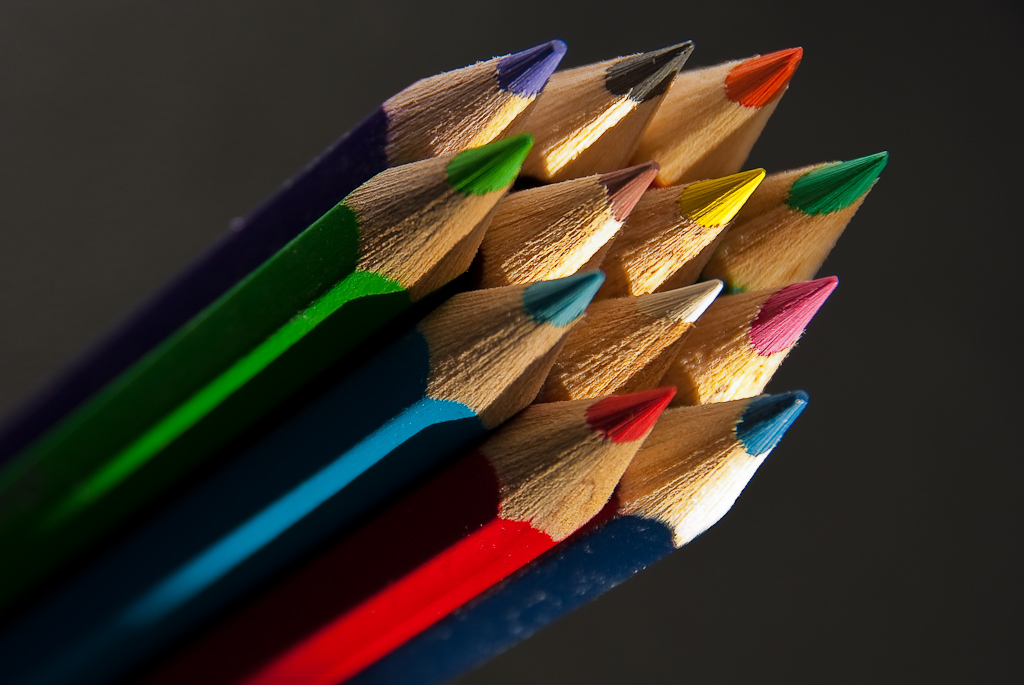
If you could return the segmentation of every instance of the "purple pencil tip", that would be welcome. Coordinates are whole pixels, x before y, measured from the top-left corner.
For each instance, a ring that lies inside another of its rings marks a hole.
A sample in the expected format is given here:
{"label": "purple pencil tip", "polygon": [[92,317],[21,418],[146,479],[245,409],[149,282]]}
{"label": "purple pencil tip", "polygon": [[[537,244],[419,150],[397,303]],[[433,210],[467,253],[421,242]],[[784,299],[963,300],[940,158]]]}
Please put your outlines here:
{"label": "purple pencil tip", "polygon": [[500,58],[497,64],[497,79],[502,89],[523,97],[532,98],[539,94],[565,54],[567,47],[562,40],[554,40],[544,44]]}

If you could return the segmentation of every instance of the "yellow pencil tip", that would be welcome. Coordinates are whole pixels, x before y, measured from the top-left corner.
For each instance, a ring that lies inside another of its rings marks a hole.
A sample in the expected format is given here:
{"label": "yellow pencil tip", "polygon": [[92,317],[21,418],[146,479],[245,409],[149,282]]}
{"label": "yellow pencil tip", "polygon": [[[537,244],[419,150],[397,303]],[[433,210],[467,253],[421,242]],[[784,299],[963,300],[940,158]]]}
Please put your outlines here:
{"label": "yellow pencil tip", "polygon": [[717,179],[696,182],[686,185],[679,196],[678,205],[681,215],[706,228],[719,227],[731,221],[765,176],[765,169],[753,169]]}

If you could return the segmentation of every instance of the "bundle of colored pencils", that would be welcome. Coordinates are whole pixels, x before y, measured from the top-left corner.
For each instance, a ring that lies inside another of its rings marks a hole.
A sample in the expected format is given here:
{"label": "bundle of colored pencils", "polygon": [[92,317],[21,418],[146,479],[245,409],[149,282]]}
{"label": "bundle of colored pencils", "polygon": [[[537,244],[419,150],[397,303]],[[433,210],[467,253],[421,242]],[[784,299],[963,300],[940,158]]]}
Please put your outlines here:
{"label": "bundle of colored pencils", "polygon": [[691,43],[557,72],[566,45],[554,42],[419,81],[397,94],[332,146],[7,422],[0,431],[1,671],[5,683],[97,683],[132,676],[150,683],[434,683],[457,677],[689,542],[720,519],[807,403],[805,393],[761,394],[838,280],[814,276],[886,164],[886,153],[769,174],[742,167],[802,59],[798,48],[696,70],[684,70]]}

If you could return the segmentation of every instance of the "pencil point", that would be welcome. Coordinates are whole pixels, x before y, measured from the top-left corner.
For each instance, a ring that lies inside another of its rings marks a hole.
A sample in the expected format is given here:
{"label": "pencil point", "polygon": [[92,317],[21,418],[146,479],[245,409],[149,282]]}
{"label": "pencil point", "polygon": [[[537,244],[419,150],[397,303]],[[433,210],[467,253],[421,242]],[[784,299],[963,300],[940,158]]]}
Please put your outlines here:
{"label": "pencil point", "polygon": [[643,164],[600,175],[597,180],[605,187],[611,206],[611,211],[614,219],[620,222],[624,221],[656,176],[659,169],[657,162],[648,162]]}
{"label": "pencil point", "polygon": [[803,51],[800,47],[780,51],[746,60],[733,68],[725,78],[726,96],[734,102],[747,107],[758,108],[767,105],[783,92],[801,61]]}
{"label": "pencil point", "polygon": [[757,457],[767,454],[776,446],[788,429],[805,408],[809,399],[807,394],[801,390],[777,395],[765,395],[755,398],[748,404],[736,429],[736,434],[748,454]]}
{"label": "pencil point", "polygon": [[691,323],[697,320],[716,298],[722,289],[723,283],[716,279],[668,291],[642,295],[637,298],[637,308],[647,314],[654,317],[666,317],[677,323],[687,322]]}
{"label": "pencil point", "polygon": [[534,97],[540,93],[565,54],[567,47],[562,40],[554,40],[526,50],[500,58],[496,67],[498,82],[502,89],[523,97]]}
{"label": "pencil point", "polygon": [[587,421],[593,430],[603,433],[606,438],[616,443],[624,443],[643,439],[653,426],[676,393],[675,387],[666,387],[624,395],[612,395],[597,402],[588,408],[586,414]]}
{"label": "pencil point", "polygon": [[449,163],[446,170],[449,183],[454,189],[467,195],[484,195],[502,190],[511,184],[518,174],[521,166],[533,144],[533,136],[527,132],[497,140],[483,146],[467,150],[455,155]]}
{"label": "pencil point", "polygon": [[544,281],[531,284],[524,289],[523,294],[524,306],[532,318],[540,322],[548,322],[555,326],[564,327],[575,321],[584,311],[604,281],[604,274],[599,271],[587,271],[556,280]]}
{"label": "pencil point", "polygon": [[706,228],[715,228],[726,224],[731,221],[766,175],[764,169],[754,169],[716,179],[695,182],[685,186],[679,197],[678,204],[680,215],[689,219]]}
{"label": "pencil point", "polygon": [[689,41],[674,46],[641,54],[620,61],[609,68],[605,79],[606,89],[611,93],[617,95],[626,95],[635,102],[644,102],[665,92],[693,50],[693,44]]}
{"label": "pencil point", "polygon": [[787,349],[795,343],[811,319],[838,284],[838,280],[834,275],[816,280],[792,284],[781,288],[765,301],[751,327],[749,337],[752,345],[759,355],[767,356]]}
{"label": "pencil point", "polygon": [[798,178],[791,186],[787,200],[788,207],[808,215],[825,214],[841,210],[853,204],[871,189],[887,163],[888,152],[881,152],[869,156],[819,167]]}

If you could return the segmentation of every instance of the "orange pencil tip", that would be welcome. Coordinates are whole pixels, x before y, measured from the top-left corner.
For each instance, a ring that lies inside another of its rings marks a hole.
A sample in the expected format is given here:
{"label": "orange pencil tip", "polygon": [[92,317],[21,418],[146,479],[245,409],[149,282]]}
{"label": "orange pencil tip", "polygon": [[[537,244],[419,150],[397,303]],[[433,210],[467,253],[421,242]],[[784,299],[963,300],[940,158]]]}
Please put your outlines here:
{"label": "orange pencil tip", "polygon": [[782,94],[800,63],[803,55],[803,48],[797,47],[776,52],[746,60],[733,68],[725,78],[726,96],[734,102],[747,107],[760,108],[770,103]]}

